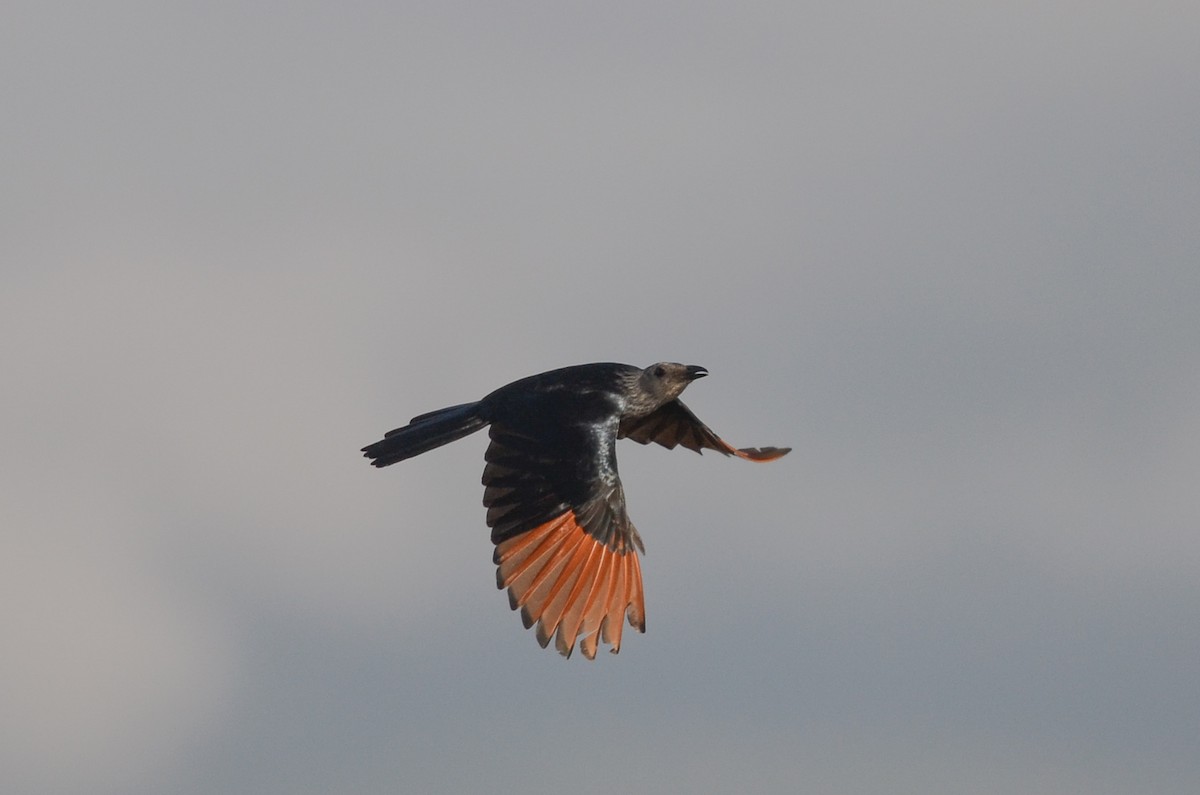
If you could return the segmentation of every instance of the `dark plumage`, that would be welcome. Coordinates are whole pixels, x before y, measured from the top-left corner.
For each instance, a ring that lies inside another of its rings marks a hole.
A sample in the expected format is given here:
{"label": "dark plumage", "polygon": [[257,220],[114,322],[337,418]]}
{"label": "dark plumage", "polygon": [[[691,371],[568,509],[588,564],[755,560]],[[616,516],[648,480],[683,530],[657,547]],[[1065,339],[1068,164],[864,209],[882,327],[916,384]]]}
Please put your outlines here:
{"label": "dark plumage", "polygon": [[696,450],[709,449],[755,461],[770,461],[785,455],[790,448],[732,448],[707,427],[677,398],[691,381],[708,374],[704,368],[665,362],[642,368],[617,363],[597,363],[568,367],[524,378],[496,390],[476,403],[463,404],[420,415],[362,450],[375,467],[387,466],[458,439],[489,425],[490,441],[482,480],[499,587],[508,589],[511,607],[520,610],[526,628],[537,625],[537,639],[544,648],[552,637],[559,652],[569,657],[578,637],[583,654],[592,659],[601,640],[619,652],[624,617],[637,631],[644,631],[644,606],[638,550],[643,550],[642,541],[627,514],[614,448],[618,438]]}

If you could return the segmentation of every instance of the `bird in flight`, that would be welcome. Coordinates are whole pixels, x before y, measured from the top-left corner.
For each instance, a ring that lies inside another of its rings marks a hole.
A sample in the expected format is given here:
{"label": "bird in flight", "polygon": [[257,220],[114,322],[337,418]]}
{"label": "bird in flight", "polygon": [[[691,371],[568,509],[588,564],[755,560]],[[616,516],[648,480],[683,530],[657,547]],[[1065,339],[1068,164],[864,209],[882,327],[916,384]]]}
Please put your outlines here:
{"label": "bird in flight", "polygon": [[642,444],[657,443],[671,450],[679,445],[697,452],[707,449],[753,461],[772,461],[790,452],[790,447],[734,448],[705,425],[677,398],[691,382],[708,374],[704,367],[662,362],[643,368],[618,363],[596,363],[567,367],[521,379],[495,390],[480,400],[419,415],[361,450],[375,467],[385,467],[456,440],[490,425],[482,480],[499,587],[508,591],[511,608],[519,611],[526,629],[536,625],[536,640],[545,648],[553,637],[557,651],[569,658],[577,639],[583,655],[592,660],[601,641],[619,652],[625,617],[636,631],[645,632],[644,598],[638,551],[644,551],[642,540],[628,516],[615,455],[615,441],[626,437]]}

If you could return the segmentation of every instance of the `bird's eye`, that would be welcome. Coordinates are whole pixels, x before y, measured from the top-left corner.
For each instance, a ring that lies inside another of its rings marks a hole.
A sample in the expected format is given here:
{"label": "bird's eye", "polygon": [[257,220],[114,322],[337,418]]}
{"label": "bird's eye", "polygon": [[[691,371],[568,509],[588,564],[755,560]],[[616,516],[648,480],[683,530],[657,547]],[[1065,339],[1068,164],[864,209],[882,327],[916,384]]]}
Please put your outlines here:
{"label": "bird's eye", "polygon": [[665,375],[665,371],[663,367],[659,366],[655,368],[654,373],[655,376],[660,378]]}

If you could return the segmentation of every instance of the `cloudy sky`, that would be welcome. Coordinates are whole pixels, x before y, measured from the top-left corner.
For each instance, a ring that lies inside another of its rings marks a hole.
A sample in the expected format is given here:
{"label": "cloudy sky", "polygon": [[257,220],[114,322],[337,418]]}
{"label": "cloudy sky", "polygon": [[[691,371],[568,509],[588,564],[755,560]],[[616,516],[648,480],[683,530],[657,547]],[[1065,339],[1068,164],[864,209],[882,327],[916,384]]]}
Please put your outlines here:
{"label": "cloudy sky", "polygon": [[[50,794],[433,792],[1195,793],[1200,785],[1200,189],[1200,8],[1194,2],[1030,3],[8,3],[0,14],[0,259],[0,439],[1,768],[10,792]],[[666,358],[710,368],[686,400],[715,430],[737,445],[793,445],[794,453],[771,466],[623,443],[619,452],[631,514],[644,536],[648,631],[592,663],[540,650],[496,588],[481,500],[482,435],[379,472],[357,450],[415,414],[478,397],[509,379],[597,359],[645,364]]]}

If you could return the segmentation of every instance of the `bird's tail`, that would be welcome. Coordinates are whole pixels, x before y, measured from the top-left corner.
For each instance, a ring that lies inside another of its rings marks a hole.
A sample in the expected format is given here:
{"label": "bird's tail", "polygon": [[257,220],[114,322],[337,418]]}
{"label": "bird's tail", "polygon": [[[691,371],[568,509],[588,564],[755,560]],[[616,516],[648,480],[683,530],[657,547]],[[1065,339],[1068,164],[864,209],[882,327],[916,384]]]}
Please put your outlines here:
{"label": "bird's tail", "polygon": [[476,402],[449,407],[414,417],[408,425],[388,432],[382,440],[362,448],[366,458],[370,458],[373,466],[382,467],[407,459],[462,438],[484,427],[488,422],[480,415],[480,404]]}

